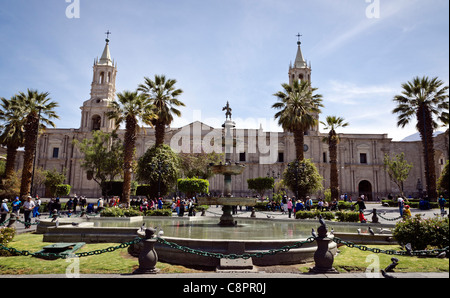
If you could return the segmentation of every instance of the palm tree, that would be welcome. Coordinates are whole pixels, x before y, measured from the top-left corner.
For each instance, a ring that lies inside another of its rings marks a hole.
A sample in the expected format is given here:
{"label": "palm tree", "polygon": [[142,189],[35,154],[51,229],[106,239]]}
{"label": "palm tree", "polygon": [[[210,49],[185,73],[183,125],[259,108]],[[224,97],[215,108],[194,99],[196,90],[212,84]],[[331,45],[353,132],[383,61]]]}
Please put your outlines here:
{"label": "palm tree", "polygon": [[312,88],[310,83],[306,81],[294,81],[293,85],[285,84],[281,84],[284,90],[273,95],[280,100],[271,107],[280,111],[275,114],[275,118],[284,130],[294,133],[294,141],[296,149],[296,158],[301,162],[304,158],[304,135],[306,131],[318,125],[318,120],[317,115],[321,112],[320,107],[323,107],[322,102],[322,95],[313,93],[319,89],[315,88]]}
{"label": "palm tree", "polygon": [[107,114],[110,119],[115,119],[117,128],[124,122],[126,126],[124,141],[124,176],[122,201],[128,205],[130,201],[131,186],[131,182],[133,167],[133,163],[135,151],[135,146],[139,125],[139,121],[149,125],[154,121],[155,117],[152,106],[149,101],[144,95],[138,94],[138,91],[133,92],[126,91],[117,94],[117,101],[113,101],[111,104],[111,111]]}
{"label": "palm tree", "polygon": [[423,152],[425,163],[425,175],[427,187],[427,194],[431,200],[437,200],[436,185],[436,174],[434,156],[434,147],[433,132],[439,126],[438,122],[442,122],[444,125],[448,125],[449,117],[449,97],[448,93],[449,87],[447,86],[442,87],[445,83],[436,77],[430,80],[427,76],[421,78],[416,77],[410,82],[402,84],[403,90],[401,94],[394,97],[394,101],[399,105],[392,112],[398,115],[398,121],[397,125],[402,128],[411,122],[414,116],[417,120],[416,127],[420,134],[423,145]]}
{"label": "palm tree", "polygon": [[166,127],[170,125],[173,121],[173,114],[181,118],[181,113],[176,107],[185,107],[184,103],[178,100],[178,98],[183,92],[183,90],[175,88],[176,80],[174,79],[168,79],[163,75],[155,75],[154,81],[145,76],[145,83],[139,85],[138,90],[149,99],[154,108],[154,113],[158,116],[152,122],[155,128],[156,146],[164,145],[165,131]]}
{"label": "palm tree", "polygon": [[334,116],[326,116],[326,122],[320,122],[325,126],[325,130],[329,130],[328,137],[324,138],[324,141],[329,145],[330,165],[330,181],[331,199],[338,199],[339,195],[339,183],[337,163],[337,146],[339,142],[339,137],[336,132],[336,129],[340,127],[345,127],[349,125],[343,118]]}
{"label": "palm tree", "polygon": [[15,103],[16,106],[23,108],[25,121],[24,126],[24,139],[25,149],[20,194],[22,196],[29,194],[31,189],[33,165],[39,132],[40,129],[44,129],[48,126],[55,127],[55,125],[50,119],[59,119],[59,117],[54,110],[59,104],[50,100],[48,92],[41,93],[36,90],[32,90],[28,89],[26,93],[21,92],[17,95]]}
{"label": "palm tree", "polygon": [[0,120],[2,123],[0,126],[0,144],[7,147],[7,153],[5,171],[5,178],[8,179],[14,174],[16,157],[18,148],[24,146],[24,107],[14,103],[18,100],[15,95],[9,100],[1,97],[0,110]]}

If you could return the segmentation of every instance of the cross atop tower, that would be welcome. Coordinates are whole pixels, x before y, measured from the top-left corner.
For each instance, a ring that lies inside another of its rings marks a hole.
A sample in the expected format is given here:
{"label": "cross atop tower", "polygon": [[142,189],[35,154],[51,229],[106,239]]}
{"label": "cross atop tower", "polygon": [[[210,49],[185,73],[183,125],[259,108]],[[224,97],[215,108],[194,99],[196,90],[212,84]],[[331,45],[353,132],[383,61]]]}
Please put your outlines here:
{"label": "cross atop tower", "polygon": [[296,36],[298,37],[298,44],[300,45],[301,44],[300,37],[302,37],[302,36],[299,32]]}
{"label": "cross atop tower", "polygon": [[107,42],[111,41],[109,39],[109,35],[113,34],[108,30],[105,34],[107,35],[106,42]]}

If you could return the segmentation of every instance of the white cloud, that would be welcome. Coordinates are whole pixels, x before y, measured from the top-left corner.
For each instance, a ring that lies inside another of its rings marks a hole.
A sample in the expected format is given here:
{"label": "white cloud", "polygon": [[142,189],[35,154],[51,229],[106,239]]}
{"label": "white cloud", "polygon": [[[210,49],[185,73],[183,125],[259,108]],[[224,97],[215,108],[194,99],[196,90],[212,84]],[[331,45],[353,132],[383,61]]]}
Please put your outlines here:
{"label": "white cloud", "polygon": [[396,88],[386,85],[376,85],[358,86],[354,83],[331,80],[328,86],[323,87],[321,92],[324,94],[324,98],[325,102],[339,103],[346,105],[354,105],[361,104],[361,100],[371,98],[387,98],[391,99],[398,90]]}

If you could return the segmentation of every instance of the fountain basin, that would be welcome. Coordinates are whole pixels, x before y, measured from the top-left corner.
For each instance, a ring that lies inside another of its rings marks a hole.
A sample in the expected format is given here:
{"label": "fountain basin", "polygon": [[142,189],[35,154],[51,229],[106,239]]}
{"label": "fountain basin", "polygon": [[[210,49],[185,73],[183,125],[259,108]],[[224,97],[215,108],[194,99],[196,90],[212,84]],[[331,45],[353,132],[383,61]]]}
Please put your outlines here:
{"label": "fountain basin", "polygon": [[[193,217],[187,218],[145,217],[143,218],[124,218],[119,220],[108,218],[90,218],[83,221],[79,219],[79,224],[75,226],[66,222],[58,227],[51,226],[44,220],[40,223],[44,226],[40,230],[44,235],[43,242],[50,242],[121,243],[132,241],[137,237],[142,237],[140,230],[143,223],[148,227],[161,227],[164,231],[164,239],[179,245],[205,252],[225,254],[245,254],[263,253],[273,249],[279,249],[283,247],[293,245],[310,237],[312,228],[317,230],[318,222],[314,221],[259,219],[251,219],[237,218],[238,226],[228,227],[220,227],[217,223],[217,218]],[[300,247],[272,255],[252,258],[253,264],[259,266],[299,264],[312,261],[317,247],[316,242],[304,244]],[[203,256],[182,251],[161,243],[156,243],[155,248],[161,261],[177,265],[215,267],[219,265],[220,259],[208,256]],[[378,244],[392,244],[392,235],[387,234],[373,236],[368,233],[366,224],[347,224],[331,222],[335,235],[344,240],[367,244],[374,240]],[[330,241],[329,250],[335,253],[337,249],[336,242]],[[135,252],[139,250],[139,244],[130,249]],[[353,232],[358,228],[362,229],[362,235]],[[377,225],[377,227],[389,227],[386,225]]]}
{"label": "fountain basin", "polygon": [[239,164],[235,165],[231,164],[227,164],[223,165],[216,165],[210,166],[211,171],[215,174],[232,175],[238,175],[242,174],[245,169],[245,165],[241,165]]}

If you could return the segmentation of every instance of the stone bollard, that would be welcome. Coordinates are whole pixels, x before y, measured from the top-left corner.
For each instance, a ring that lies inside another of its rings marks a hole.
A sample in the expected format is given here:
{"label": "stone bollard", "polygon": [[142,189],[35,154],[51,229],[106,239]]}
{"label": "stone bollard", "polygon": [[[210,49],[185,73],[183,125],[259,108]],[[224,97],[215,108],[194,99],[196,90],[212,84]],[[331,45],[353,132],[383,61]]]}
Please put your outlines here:
{"label": "stone bollard", "polygon": [[143,246],[139,256],[139,268],[134,271],[133,274],[157,274],[160,270],[155,267],[158,261],[158,257],[156,252],[154,246],[157,240],[153,237],[156,231],[155,229],[151,228],[147,228],[145,231],[145,240],[143,240]]}
{"label": "stone bollard", "polygon": [[317,249],[314,255],[315,267],[310,269],[310,273],[322,274],[327,273],[339,273],[333,266],[334,258],[333,253],[329,249],[329,244],[332,240],[326,236],[328,232],[326,226],[323,225],[318,228],[318,237],[315,239],[317,243]]}
{"label": "stone bollard", "polygon": [[373,223],[379,223],[379,219],[377,215],[377,209],[373,209],[372,222]]}
{"label": "stone bollard", "polygon": [[17,215],[15,213],[11,213],[10,215],[9,222],[7,226],[7,228],[11,228],[16,229],[16,225]]}

